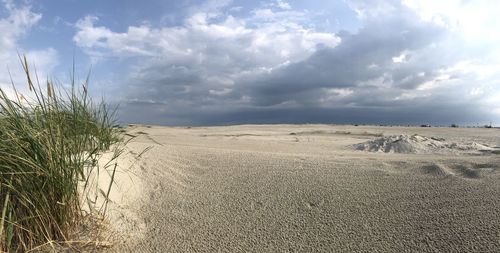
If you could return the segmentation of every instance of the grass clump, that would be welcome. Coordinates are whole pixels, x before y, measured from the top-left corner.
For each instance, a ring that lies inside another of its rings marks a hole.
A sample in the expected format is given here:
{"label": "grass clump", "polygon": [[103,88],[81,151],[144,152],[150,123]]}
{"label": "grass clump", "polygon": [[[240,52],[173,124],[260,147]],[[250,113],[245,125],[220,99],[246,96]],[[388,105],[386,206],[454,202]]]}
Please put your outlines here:
{"label": "grass clump", "polygon": [[97,161],[102,153],[121,142],[120,134],[114,126],[114,114],[104,102],[94,103],[87,93],[87,80],[81,88],[77,88],[73,77],[72,88],[68,90],[56,89],[50,81],[41,86],[38,80],[34,83],[25,57],[21,60],[25,71],[30,92],[26,97],[14,90],[14,96],[9,97],[0,86],[0,207],[1,212],[0,229],[0,251],[24,252],[42,245],[68,241],[84,214],[81,208],[83,198],[82,193],[89,184],[89,175],[98,170]]}

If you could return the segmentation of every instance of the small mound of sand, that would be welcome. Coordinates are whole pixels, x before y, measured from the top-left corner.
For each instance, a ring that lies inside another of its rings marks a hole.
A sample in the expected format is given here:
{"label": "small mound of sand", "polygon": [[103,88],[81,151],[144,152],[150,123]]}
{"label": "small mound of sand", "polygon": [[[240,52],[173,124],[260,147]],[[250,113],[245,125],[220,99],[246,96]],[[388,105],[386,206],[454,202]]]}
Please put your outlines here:
{"label": "small mound of sand", "polygon": [[420,169],[424,174],[426,174],[437,177],[448,177],[452,176],[467,179],[478,179],[489,176],[494,173],[498,170],[498,165],[494,164],[478,164],[470,163],[464,162],[466,163],[449,163],[445,164],[441,163],[433,163],[422,166]]}
{"label": "small mound of sand", "polygon": [[422,167],[422,169],[425,174],[429,174],[434,176],[441,177],[453,176],[456,174],[447,166],[442,164],[438,164],[434,163],[433,164],[427,165]]}
{"label": "small mound of sand", "polygon": [[402,135],[388,136],[355,145],[355,149],[364,151],[375,152],[395,153],[418,154],[441,153],[473,153],[490,152],[496,150],[496,149],[483,144],[475,143],[477,142],[463,143],[448,142],[442,138],[421,136],[416,134],[414,135]]}

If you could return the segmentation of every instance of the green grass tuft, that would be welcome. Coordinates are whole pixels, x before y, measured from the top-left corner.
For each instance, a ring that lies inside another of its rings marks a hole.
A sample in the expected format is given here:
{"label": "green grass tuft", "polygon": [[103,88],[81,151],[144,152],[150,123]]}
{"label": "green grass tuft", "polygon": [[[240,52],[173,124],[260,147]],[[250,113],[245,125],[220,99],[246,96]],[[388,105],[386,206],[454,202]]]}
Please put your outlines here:
{"label": "green grass tuft", "polygon": [[38,83],[33,83],[28,63],[25,57],[21,59],[26,75],[30,94],[22,95],[15,91],[15,97],[8,97],[4,89],[0,88],[0,201],[1,207],[0,234],[0,251],[24,252],[44,244],[69,240],[82,218],[81,201],[86,196],[81,196],[81,184],[85,187],[92,170],[98,170],[97,160],[102,153],[122,142],[122,137],[115,125],[114,111],[109,109],[104,102],[94,103],[87,93],[87,81],[83,84],[82,89],[77,88],[74,81],[70,90],[56,89],[49,80],[43,90]]}

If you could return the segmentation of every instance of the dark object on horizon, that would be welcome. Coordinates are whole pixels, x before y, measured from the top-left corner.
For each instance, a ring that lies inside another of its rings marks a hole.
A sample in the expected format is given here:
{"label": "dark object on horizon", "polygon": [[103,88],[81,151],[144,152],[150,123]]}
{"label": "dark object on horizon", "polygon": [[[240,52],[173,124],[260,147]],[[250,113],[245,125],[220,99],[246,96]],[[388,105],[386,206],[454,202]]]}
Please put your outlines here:
{"label": "dark object on horizon", "polygon": [[490,125],[485,125],[484,128],[492,128],[492,127],[491,123]]}
{"label": "dark object on horizon", "polygon": [[451,127],[453,128],[457,128],[460,127],[456,124],[451,124]]}
{"label": "dark object on horizon", "polygon": [[356,125],[356,127],[360,125],[356,124],[354,124],[355,127]]}
{"label": "dark object on horizon", "polygon": [[420,127],[431,127],[431,125],[427,124],[424,124],[420,125]]}

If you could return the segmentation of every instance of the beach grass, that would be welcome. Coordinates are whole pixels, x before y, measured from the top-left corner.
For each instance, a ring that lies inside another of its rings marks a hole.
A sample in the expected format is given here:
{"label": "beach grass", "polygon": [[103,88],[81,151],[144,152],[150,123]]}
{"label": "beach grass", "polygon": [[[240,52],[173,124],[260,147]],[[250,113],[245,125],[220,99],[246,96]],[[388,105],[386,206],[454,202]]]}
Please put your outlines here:
{"label": "beach grass", "polygon": [[0,229],[0,251],[13,252],[24,252],[47,244],[51,245],[70,240],[83,217],[82,204],[90,174],[99,174],[97,161],[102,154],[122,142],[122,138],[118,129],[114,127],[116,114],[102,101],[95,103],[88,94],[88,79],[79,86],[72,77],[71,88],[54,87],[53,83],[49,80],[41,84],[36,75],[31,72],[27,59],[23,56],[21,60],[25,73],[29,90],[28,94],[20,94],[13,83],[14,95],[8,95],[5,89],[0,88],[0,208],[1,212]]}

